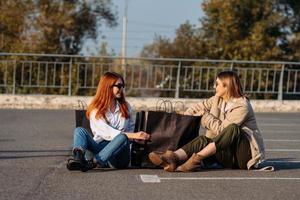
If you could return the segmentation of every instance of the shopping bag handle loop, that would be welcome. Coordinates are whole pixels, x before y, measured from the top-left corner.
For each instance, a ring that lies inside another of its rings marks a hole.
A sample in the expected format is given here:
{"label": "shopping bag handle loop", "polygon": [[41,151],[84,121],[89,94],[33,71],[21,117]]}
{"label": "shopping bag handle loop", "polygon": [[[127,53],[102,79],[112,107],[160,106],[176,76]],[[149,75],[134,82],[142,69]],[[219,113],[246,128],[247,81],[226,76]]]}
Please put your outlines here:
{"label": "shopping bag handle loop", "polygon": [[169,100],[159,99],[156,104],[156,111],[160,111],[169,112],[169,113],[174,112],[174,109],[171,101]]}
{"label": "shopping bag handle loop", "polygon": [[81,110],[85,110],[87,107],[87,103],[86,102],[82,100],[79,100],[77,101],[78,105],[78,109]]}
{"label": "shopping bag handle loop", "polygon": [[[156,104],[156,111],[162,111],[172,113],[183,113],[185,110],[185,106],[183,102],[181,101],[177,101],[172,103],[170,100],[159,99]],[[181,104],[181,109],[179,108],[180,106]]]}
{"label": "shopping bag handle loop", "polygon": [[[176,101],[174,104],[174,112],[179,113],[184,113],[185,111],[185,106],[183,102],[181,101]],[[178,104],[181,104],[181,109],[180,109]],[[179,107],[178,108],[178,109],[175,108]]]}

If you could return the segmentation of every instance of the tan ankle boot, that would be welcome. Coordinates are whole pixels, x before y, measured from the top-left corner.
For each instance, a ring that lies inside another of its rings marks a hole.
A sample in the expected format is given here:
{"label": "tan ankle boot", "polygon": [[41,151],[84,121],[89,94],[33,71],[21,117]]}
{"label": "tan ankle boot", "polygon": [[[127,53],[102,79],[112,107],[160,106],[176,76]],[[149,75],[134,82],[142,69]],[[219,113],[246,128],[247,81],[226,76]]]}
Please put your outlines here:
{"label": "tan ankle boot", "polygon": [[167,151],[163,153],[159,152],[152,152],[148,155],[149,159],[154,165],[158,166],[163,167],[165,171],[173,172],[176,169],[177,165],[177,159],[175,154],[173,151],[167,150]]}
{"label": "tan ankle boot", "polygon": [[195,153],[185,162],[185,163],[179,166],[176,170],[176,171],[185,172],[190,172],[194,171],[201,166],[202,160],[203,158],[199,155]]}

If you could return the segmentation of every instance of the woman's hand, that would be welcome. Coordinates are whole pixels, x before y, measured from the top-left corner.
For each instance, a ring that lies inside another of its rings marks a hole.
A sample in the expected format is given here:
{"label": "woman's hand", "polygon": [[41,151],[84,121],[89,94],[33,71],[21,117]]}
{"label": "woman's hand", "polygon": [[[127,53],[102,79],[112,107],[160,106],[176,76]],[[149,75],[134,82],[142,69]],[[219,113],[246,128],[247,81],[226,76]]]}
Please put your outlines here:
{"label": "woman's hand", "polygon": [[201,110],[199,111],[194,113],[193,116],[203,116],[205,112],[205,110]]}
{"label": "woman's hand", "polygon": [[199,116],[203,116],[206,111],[203,109],[202,109],[200,105],[197,104],[193,107],[191,107],[186,110],[184,114],[187,115]]}
{"label": "woman's hand", "polygon": [[194,112],[192,108],[188,108],[184,113],[184,115],[193,115],[193,111]]}
{"label": "woman's hand", "polygon": [[150,135],[143,131],[138,131],[140,132],[132,133],[125,133],[129,139],[140,140],[148,140],[150,139]]}
{"label": "woman's hand", "polygon": [[133,133],[135,134],[135,138],[133,139],[142,140],[149,140],[150,139],[150,135],[143,131],[138,131],[140,132]]}

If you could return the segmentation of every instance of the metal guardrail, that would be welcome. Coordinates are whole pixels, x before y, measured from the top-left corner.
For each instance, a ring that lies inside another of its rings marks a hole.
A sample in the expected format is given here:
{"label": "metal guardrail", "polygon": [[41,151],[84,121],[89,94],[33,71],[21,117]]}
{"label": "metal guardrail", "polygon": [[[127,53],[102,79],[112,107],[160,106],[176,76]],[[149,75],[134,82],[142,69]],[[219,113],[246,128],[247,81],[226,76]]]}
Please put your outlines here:
{"label": "metal guardrail", "polygon": [[107,71],[116,71],[120,73],[125,77],[126,83],[126,92],[127,96],[160,96],[182,98],[187,97],[191,98],[196,97],[203,97],[214,92],[213,85],[217,73],[224,70],[235,70],[240,76],[245,93],[251,94],[259,98],[272,98],[283,99],[283,95],[300,95],[300,63],[296,62],[281,62],[217,60],[177,59],[157,58],[159,59],[139,58],[126,58],[126,65],[121,65],[121,57],[87,57],[83,56],[31,54],[5,53],[0,53],[0,89],[1,93],[21,94],[53,94],[76,95],[93,95],[97,86],[100,77]]}

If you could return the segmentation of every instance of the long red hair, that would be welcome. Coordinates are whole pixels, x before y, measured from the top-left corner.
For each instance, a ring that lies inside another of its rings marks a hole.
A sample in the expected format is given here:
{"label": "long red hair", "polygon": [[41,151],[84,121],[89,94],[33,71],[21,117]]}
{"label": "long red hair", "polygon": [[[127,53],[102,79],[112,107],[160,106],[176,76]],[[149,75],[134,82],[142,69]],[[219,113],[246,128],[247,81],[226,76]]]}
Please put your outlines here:
{"label": "long red hair", "polygon": [[113,94],[113,86],[120,78],[122,81],[124,85],[125,83],[123,78],[120,74],[113,72],[106,72],[101,78],[98,85],[96,93],[92,100],[87,109],[86,115],[88,119],[90,118],[90,114],[92,110],[97,109],[96,116],[97,119],[101,118],[105,116],[105,114],[112,104],[116,100],[118,101],[120,106],[121,116],[125,118],[129,118],[128,105],[126,101],[125,102],[125,97],[123,91],[121,93],[121,97],[116,99]]}

